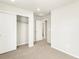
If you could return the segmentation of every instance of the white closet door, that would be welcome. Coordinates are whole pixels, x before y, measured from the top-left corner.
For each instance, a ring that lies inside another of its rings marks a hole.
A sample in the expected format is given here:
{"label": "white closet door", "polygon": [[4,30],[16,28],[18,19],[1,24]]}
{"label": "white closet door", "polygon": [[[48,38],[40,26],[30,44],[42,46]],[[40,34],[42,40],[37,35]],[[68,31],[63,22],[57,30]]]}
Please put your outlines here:
{"label": "white closet door", "polygon": [[16,48],[16,16],[4,13],[0,13],[0,54],[10,51],[17,49]]}
{"label": "white closet door", "polygon": [[42,36],[42,21],[40,20],[36,20],[36,41],[42,40],[43,39]]}

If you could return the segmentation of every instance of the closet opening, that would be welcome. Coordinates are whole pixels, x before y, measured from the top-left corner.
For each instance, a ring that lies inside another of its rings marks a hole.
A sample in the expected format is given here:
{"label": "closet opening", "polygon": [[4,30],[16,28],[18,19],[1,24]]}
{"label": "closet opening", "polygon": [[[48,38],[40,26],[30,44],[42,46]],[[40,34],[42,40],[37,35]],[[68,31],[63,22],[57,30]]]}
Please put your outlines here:
{"label": "closet opening", "polygon": [[29,17],[21,16],[22,15],[17,15],[17,47],[23,46],[27,46],[28,44],[28,30],[29,28],[28,29],[29,25],[28,27],[29,23]]}

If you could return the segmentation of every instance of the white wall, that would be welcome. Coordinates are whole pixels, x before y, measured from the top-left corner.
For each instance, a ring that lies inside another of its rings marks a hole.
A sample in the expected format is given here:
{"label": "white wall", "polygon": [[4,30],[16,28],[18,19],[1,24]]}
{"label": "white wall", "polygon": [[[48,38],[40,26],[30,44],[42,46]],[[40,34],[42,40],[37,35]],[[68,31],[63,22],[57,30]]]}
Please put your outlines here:
{"label": "white wall", "polygon": [[50,43],[51,43],[51,14],[49,14],[47,18],[47,42]]}
{"label": "white wall", "polygon": [[[28,44],[29,42],[29,47],[32,47],[33,46],[34,34],[34,25],[33,12],[32,11],[28,11],[17,7],[6,4],[2,3],[0,3],[0,12],[3,13],[8,13],[16,15],[20,15],[24,16],[29,17],[29,35],[28,39],[29,37],[29,41]],[[16,22],[17,20],[15,22],[16,26],[17,26]],[[16,32],[15,30],[14,33]],[[14,35],[16,35],[15,33]],[[16,38],[15,36],[14,38]],[[14,27],[14,29],[15,29],[15,28]],[[17,29],[16,28],[16,30],[17,30]]]}
{"label": "white wall", "polygon": [[17,49],[16,48],[16,16],[11,14],[3,13],[0,12],[0,54],[10,51]]}
{"label": "white wall", "polygon": [[73,4],[63,7],[62,7],[58,9],[52,10],[51,17],[51,41],[52,47],[64,52],[69,54],[75,57],[78,57],[79,59],[79,45],[78,47],[79,43],[79,0],[78,2],[74,2]]}

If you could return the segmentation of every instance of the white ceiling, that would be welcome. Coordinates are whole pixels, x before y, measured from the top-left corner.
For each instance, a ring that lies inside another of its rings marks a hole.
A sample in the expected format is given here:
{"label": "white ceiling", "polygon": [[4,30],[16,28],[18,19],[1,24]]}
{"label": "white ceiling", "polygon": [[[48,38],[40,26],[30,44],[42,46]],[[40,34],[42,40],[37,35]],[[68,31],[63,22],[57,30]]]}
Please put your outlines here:
{"label": "white ceiling", "polygon": [[31,10],[37,13],[36,9],[39,8],[42,10],[39,12],[43,13],[41,12],[45,13],[48,12],[52,9],[65,5],[75,1],[77,0],[15,0],[15,2],[11,2],[11,0],[0,0],[0,2],[6,3],[17,6],[18,7],[25,8],[23,9]]}

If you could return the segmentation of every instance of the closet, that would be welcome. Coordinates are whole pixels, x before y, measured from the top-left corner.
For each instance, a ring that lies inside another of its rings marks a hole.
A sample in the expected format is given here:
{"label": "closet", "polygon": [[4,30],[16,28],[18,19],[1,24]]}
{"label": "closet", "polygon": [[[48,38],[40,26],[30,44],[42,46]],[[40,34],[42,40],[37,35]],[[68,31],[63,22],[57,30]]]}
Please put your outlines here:
{"label": "closet", "polygon": [[28,17],[17,15],[17,46],[28,44]]}

